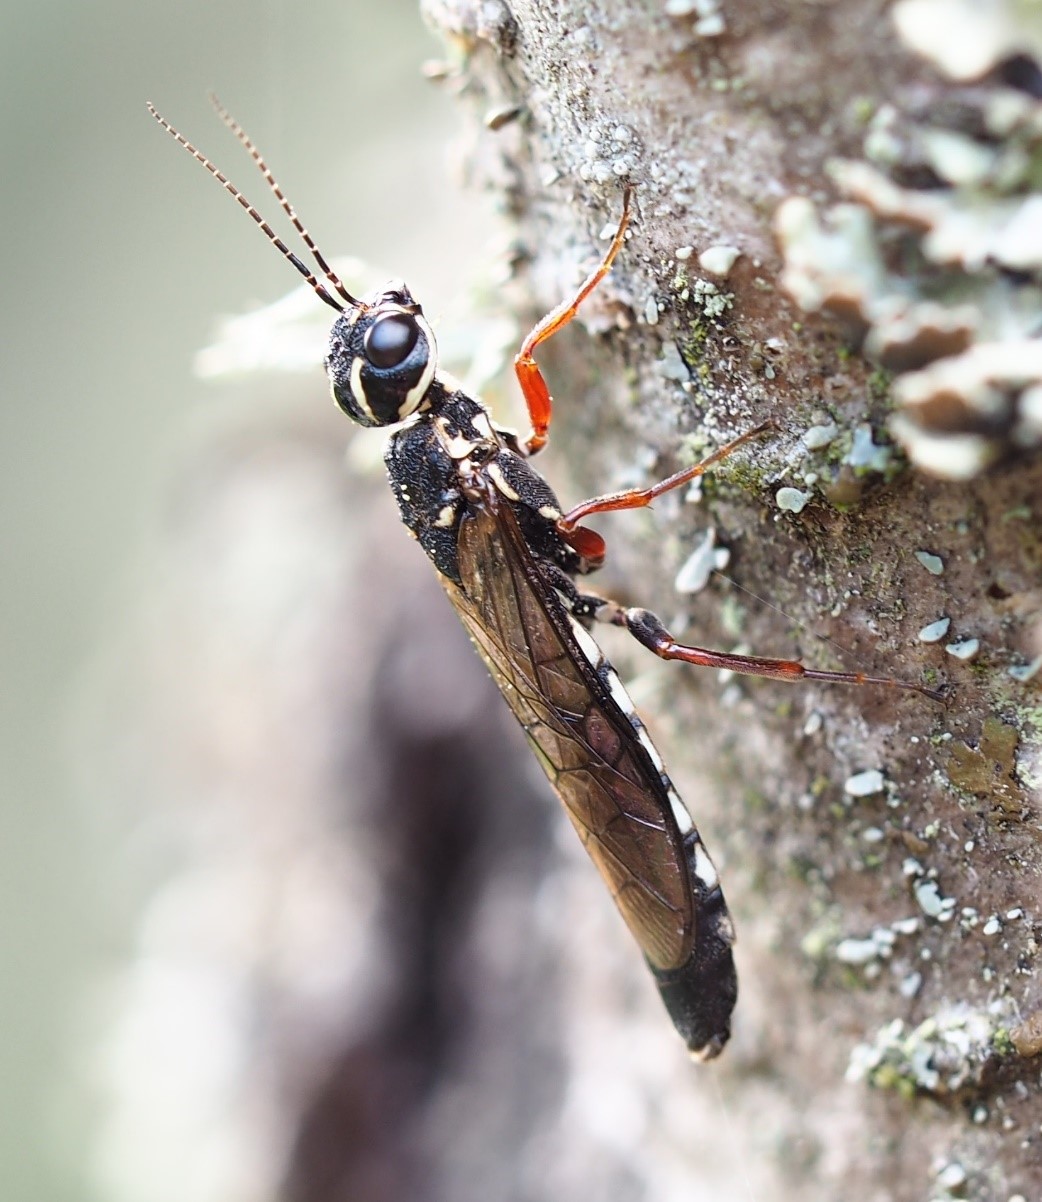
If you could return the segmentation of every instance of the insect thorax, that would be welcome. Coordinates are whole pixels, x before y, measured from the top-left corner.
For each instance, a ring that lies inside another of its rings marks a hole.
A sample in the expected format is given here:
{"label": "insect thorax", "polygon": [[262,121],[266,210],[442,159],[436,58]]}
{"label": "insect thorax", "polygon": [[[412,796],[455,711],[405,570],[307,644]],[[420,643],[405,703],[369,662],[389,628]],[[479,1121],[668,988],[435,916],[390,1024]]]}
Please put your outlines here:
{"label": "insect thorax", "polygon": [[533,555],[538,559],[554,563],[570,576],[584,569],[578,556],[563,540],[555,527],[562,510],[552,489],[520,453],[515,434],[493,423],[485,406],[439,376],[434,378],[419,411],[391,436],[384,458],[402,519],[443,575],[460,585],[457,547],[460,524],[469,508],[492,502],[511,506]]}

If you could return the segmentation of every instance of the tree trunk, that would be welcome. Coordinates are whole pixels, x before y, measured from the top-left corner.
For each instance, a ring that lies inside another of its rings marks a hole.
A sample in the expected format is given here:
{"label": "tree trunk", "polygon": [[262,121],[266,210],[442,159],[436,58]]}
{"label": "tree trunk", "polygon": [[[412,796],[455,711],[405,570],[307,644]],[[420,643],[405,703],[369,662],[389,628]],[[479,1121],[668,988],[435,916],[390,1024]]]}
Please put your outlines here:
{"label": "tree trunk", "polygon": [[[1037,67],[1018,53],[1031,45],[1011,15],[991,54],[959,3],[934,4],[935,40],[920,46],[919,5],[819,4],[427,3],[427,16],[458,48],[458,84],[480,121],[472,158],[519,220],[533,319],[566,297],[603,248],[601,228],[619,219],[622,181],[636,185],[637,219],[611,276],[581,311],[590,338],[564,334],[541,356],[557,397],[548,472],[567,505],[581,497],[658,479],[766,419],[775,429],[711,472],[697,505],[675,495],[610,523],[608,592],[654,610],[692,641],[945,687],[946,704],[890,688],[768,683],[655,663],[623,641],[608,644],[627,677],[718,862],[737,923],[741,989],[734,1040],[718,1064],[690,1069],[676,1047],[648,1035],[655,1002],[605,934],[591,943],[586,915],[573,912],[572,985],[560,1036],[570,1100],[554,1127],[580,1169],[568,1184],[593,1197],[893,1198],[1041,1196],[1038,1004],[1040,679],[1024,668],[1042,651],[1038,431],[1027,394],[1038,385],[1039,263],[1021,240],[1019,265],[977,251],[1031,194],[1029,182],[960,176],[956,153],[1008,154],[1011,140],[1039,155]],[[693,599],[679,596],[671,581],[708,530],[731,552],[729,574]],[[1030,360],[1018,378],[977,372],[972,354],[987,345]],[[939,257],[928,239],[969,198],[976,203]],[[955,368],[943,415],[914,400],[941,390],[928,368]],[[1001,101],[1022,114],[1003,140],[983,115]],[[955,80],[947,62],[969,38],[981,62]],[[1000,400],[985,422],[973,396],[985,383]],[[628,972],[642,996],[639,1027],[620,977]],[[816,215],[836,202],[830,173],[858,205]],[[917,204],[950,205],[931,225]]]}

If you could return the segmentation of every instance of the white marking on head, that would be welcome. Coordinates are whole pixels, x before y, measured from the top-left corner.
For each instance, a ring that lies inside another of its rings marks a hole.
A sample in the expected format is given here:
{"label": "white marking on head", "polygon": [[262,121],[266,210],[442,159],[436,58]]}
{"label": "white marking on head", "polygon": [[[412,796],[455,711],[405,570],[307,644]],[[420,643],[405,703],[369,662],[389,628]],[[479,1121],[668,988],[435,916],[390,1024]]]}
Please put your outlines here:
{"label": "white marking on head", "polygon": [[573,616],[569,614],[569,620],[573,634],[587,660],[595,667],[599,667],[604,659],[602,651],[592,636]]}
{"label": "white marking on head", "polygon": [[520,496],[517,491],[510,486],[506,480],[500,467],[497,463],[493,462],[487,466],[487,474],[493,481],[500,493],[508,499],[515,502],[520,501]]}
{"label": "white marking on head", "polygon": [[398,419],[402,420],[414,412],[421,403],[431,385],[437,366],[437,349],[432,330],[427,322],[418,314],[414,318],[426,338],[428,349],[428,358],[420,379],[407,393],[398,411]]}
{"label": "white marking on head", "polygon": [[708,891],[718,887],[719,879],[715,867],[701,843],[695,843],[693,855],[695,875]]}
{"label": "white marking on head", "polygon": [[350,370],[349,383],[351,394],[360,410],[376,425],[380,424],[371,409],[367,399],[361,377],[364,362],[362,356],[358,355],[352,361]]}

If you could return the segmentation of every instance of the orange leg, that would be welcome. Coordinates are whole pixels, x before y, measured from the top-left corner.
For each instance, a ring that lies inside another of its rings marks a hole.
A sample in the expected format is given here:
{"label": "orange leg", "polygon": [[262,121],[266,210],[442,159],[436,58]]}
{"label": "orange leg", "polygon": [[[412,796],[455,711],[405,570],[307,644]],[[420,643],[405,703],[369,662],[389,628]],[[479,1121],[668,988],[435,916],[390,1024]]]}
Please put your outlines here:
{"label": "orange leg", "polygon": [[946,697],[943,691],[888,677],[878,677],[862,673],[852,673],[810,669],[798,661],[783,660],[726,653],[677,643],[655,615],[646,610],[617,608],[609,612],[608,620],[627,629],[643,645],[665,660],[677,660],[700,666],[730,670],[739,673],[789,681],[809,680],[860,685],[878,685],[916,692],[933,700],[944,702]]}
{"label": "orange leg", "polygon": [[557,523],[558,530],[566,537],[576,530],[580,521],[596,513],[645,507],[659,496],[702,475],[707,469],[726,458],[737,448],[753,438],[776,428],[775,424],[768,420],[741,435],[717,450],[700,462],[679,471],[668,478],[644,489],[633,489],[603,495],[584,501],[564,515]]}
{"label": "orange leg", "polygon": [[514,367],[526,402],[532,429],[524,445],[527,454],[532,455],[541,450],[547,441],[552,412],[552,398],[547,384],[532,354],[537,347],[566,325],[575,317],[580,305],[610,270],[612,263],[623,243],[631,211],[632,187],[628,185],[624,193],[623,210],[618,229],[600,265],[583,283],[572,299],[559,305],[540,321],[525,339],[514,361]]}

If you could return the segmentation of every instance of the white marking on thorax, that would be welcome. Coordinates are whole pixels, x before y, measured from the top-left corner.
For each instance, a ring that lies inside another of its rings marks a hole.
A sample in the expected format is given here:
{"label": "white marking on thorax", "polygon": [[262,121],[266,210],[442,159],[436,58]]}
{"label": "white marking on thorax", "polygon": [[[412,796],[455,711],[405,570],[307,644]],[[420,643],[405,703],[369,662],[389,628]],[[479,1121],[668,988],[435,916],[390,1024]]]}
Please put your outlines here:
{"label": "white marking on thorax", "polygon": [[472,424],[479,434],[484,438],[491,442],[499,442],[495,435],[488,415],[483,412],[478,412],[472,418]]}
{"label": "white marking on thorax", "polygon": [[456,518],[456,507],[453,503],[445,506],[440,510],[437,518],[434,523],[434,526],[440,528],[451,528]]}
{"label": "white marking on thorax", "polygon": [[486,470],[488,475],[502,495],[508,499],[516,502],[520,501],[520,495],[508,484],[500,467],[497,463],[493,462],[488,465]]}
{"label": "white marking on thorax", "polygon": [[368,402],[361,376],[364,361],[361,356],[356,356],[351,363],[349,382],[351,393],[360,410],[375,424],[379,424]]}
{"label": "white marking on thorax", "polygon": [[466,461],[479,444],[475,441],[466,438],[461,434],[450,434],[444,419],[438,419],[438,427],[439,437],[447,453],[454,461],[461,462]]}

